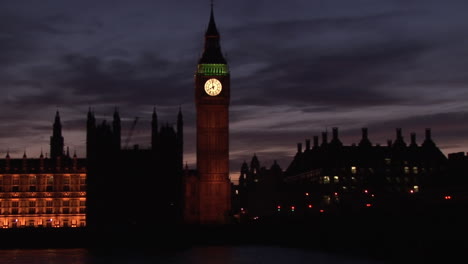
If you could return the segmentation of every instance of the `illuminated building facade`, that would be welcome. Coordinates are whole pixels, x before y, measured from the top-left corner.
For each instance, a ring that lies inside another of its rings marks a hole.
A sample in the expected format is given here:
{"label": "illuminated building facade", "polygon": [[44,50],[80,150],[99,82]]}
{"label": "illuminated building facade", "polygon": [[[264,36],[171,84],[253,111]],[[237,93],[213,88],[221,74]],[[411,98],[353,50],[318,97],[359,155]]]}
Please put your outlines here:
{"label": "illuminated building facade", "polygon": [[5,159],[0,159],[0,227],[5,228],[28,227],[86,227],[86,164],[85,159],[78,159],[75,153],[71,158],[68,149],[64,153],[64,145],[61,133],[61,125],[59,113],[57,111],[53,128],[53,134],[50,141],[50,157],[46,157],[41,153],[39,158],[28,158],[25,152],[22,158],[14,159],[7,153]]}
{"label": "illuminated building facade", "polygon": [[184,211],[184,218],[187,223],[204,224],[225,224],[231,222],[231,182],[229,178],[229,113],[230,91],[230,75],[227,62],[221,52],[220,37],[214,19],[212,6],[209,23],[205,35],[205,44],[203,53],[198,62],[195,78],[195,93],[197,133],[197,148],[196,152],[197,162],[196,174],[191,174],[185,178],[185,201],[187,201]]}

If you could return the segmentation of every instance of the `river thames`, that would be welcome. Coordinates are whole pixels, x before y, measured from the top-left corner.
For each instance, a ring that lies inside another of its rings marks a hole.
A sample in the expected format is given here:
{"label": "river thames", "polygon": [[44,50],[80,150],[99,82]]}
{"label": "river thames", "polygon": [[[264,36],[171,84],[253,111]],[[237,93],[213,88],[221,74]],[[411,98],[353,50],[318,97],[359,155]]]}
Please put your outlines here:
{"label": "river thames", "polygon": [[75,249],[16,249],[0,250],[0,263],[5,264],[102,264],[114,263],[119,264],[130,263],[134,264],[157,263],[164,263],[177,264],[181,263],[202,264],[259,264],[266,263],[270,264],[289,263],[300,264],[304,263],[341,264],[356,264],[360,263],[364,264],[385,263],[376,260],[357,257],[341,256],[315,251],[303,249],[252,245],[254,246],[204,246],[173,250],[160,250],[148,251],[95,253],[88,250],[79,248]]}

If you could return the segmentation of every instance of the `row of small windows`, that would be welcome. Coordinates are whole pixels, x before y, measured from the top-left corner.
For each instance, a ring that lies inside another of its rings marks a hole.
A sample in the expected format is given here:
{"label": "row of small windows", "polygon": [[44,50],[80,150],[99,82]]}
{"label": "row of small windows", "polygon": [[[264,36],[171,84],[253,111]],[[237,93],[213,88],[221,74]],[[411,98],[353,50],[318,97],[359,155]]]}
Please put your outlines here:
{"label": "row of small windows", "polygon": [[[320,179],[320,183],[323,184],[329,184],[333,182],[334,183],[340,183],[340,177],[338,176],[332,176],[334,177],[326,176],[322,176]],[[410,178],[406,177],[386,177],[387,182],[395,182],[399,183],[403,181],[406,182],[410,182]],[[351,182],[357,182],[357,178],[353,176],[348,179],[348,182],[350,178]],[[342,179],[344,178],[343,176]]]}
{"label": "row of small windows", "polygon": [[7,228],[11,227],[12,228],[23,227],[28,226],[33,227],[37,226],[38,227],[45,227],[43,226],[50,227],[78,227],[76,226],[84,227],[86,224],[85,220],[80,220],[72,219],[71,221],[68,219],[63,219],[62,221],[50,219],[42,219],[36,220],[32,219],[25,221],[19,221],[18,219],[14,218],[9,220],[5,220],[1,222],[3,228]]}
{"label": "row of small windows", "polygon": [[[82,200],[68,200],[64,201],[58,200],[54,201],[49,200],[45,201],[45,207],[62,206],[66,207],[70,206],[74,207],[79,206],[84,206],[86,205],[86,201]],[[44,206],[44,201],[21,201],[21,207],[34,207],[38,206],[40,207]],[[0,208],[3,207],[20,207],[20,201],[0,201]]]}
{"label": "row of small windows", "polygon": [[[419,173],[419,170],[417,166],[413,166],[415,167],[412,167],[412,173],[417,174]],[[357,167],[353,166],[351,168],[351,172],[352,174],[356,174],[358,172]],[[405,174],[409,174],[410,172],[410,167],[406,166],[403,169]],[[369,168],[369,171],[373,173],[373,169],[371,168]]]}
{"label": "row of small windows", "polygon": [[[54,176],[48,176],[46,180],[47,184],[51,184],[52,186],[54,183],[69,184],[76,184],[74,185],[82,184],[86,184],[86,178],[84,177],[72,177],[72,179],[69,178],[71,177],[56,177],[56,180],[54,180]],[[24,179],[23,178],[22,183],[28,182],[30,184],[37,184],[38,182],[37,176],[28,176],[28,179]],[[20,180],[18,176],[14,176],[13,178],[9,177],[10,181],[10,184],[16,185],[20,185]],[[1,175],[0,176],[0,185],[4,185],[4,178],[6,182],[8,178]],[[5,182],[5,184],[9,184],[7,183]]]}
{"label": "row of small windows", "polygon": [[85,208],[72,208],[70,211],[70,208],[45,208],[45,210],[41,210],[36,208],[30,208],[22,210],[19,210],[19,208],[12,208],[8,209],[3,209],[2,215],[17,214],[42,214],[40,213],[49,214],[68,214],[73,213],[71,214],[80,213],[85,213]]}
{"label": "row of small windows", "polygon": [[[0,192],[10,192],[8,191],[14,192],[27,191],[31,192],[44,191],[48,192],[57,191],[70,191],[74,188],[72,188],[68,185],[56,187],[54,186],[48,185],[41,189],[36,186],[32,185],[28,187],[25,191],[24,187],[22,190],[19,185],[14,185],[10,187],[8,187],[0,186]],[[79,188],[76,188],[73,190],[78,191],[86,191],[86,186],[84,185],[80,185]]]}

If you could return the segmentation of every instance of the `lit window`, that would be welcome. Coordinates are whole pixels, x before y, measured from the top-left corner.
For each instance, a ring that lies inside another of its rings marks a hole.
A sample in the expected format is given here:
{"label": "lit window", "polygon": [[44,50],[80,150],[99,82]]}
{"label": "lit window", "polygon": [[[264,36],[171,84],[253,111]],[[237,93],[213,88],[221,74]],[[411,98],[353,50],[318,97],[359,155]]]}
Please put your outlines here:
{"label": "lit window", "polygon": [[238,195],[239,193],[239,191],[237,190],[235,190],[235,194]]}
{"label": "lit window", "polygon": [[418,167],[414,166],[416,167],[413,167],[413,172],[414,174],[418,174]]}
{"label": "lit window", "polygon": [[413,186],[414,193],[415,192],[419,192],[419,187],[420,186],[417,185]]}
{"label": "lit window", "polygon": [[338,183],[339,181],[339,176],[334,176],[333,178],[335,183]]}
{"label": "lit window", "polygon": [[391,161],[391,159],[390,158],[386,158],[385,160],[385,164],[388,165],[390,165]]}
{"label": "lit window", "polygon": [[351,168],[351,172],[352,174],[356,174],[357,170],[355,166],[352,166]]}
{"label": "lit window", "polygon": [[330,177],[328,176],[323,176],[323,183],[325,184],[329,184],[330,182]]}
{"label": "lit window", "polygon": [[405,166],[404,168],[404,172],[405,174],[409,174],[409,167]]}

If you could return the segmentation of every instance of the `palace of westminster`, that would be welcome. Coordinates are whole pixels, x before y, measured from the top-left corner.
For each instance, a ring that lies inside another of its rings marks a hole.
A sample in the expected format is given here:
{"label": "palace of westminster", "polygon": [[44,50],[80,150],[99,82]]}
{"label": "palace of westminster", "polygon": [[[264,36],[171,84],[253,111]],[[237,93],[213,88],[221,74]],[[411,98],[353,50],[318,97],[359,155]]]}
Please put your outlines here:
{"label": "palace of westminster", "polygon": [[195,224],[226,224],[259,219],[289,216],[315,217],[325,213],[360,212],[373,208],[393,208],[390,201],[411,196],[429,202],[441,203],[451,200],[462,199],[468,171],[468,158],[463,152],[444,155],[432,139],[430,129],[426,129],[422,144],[416,143],[416,135],[412,132],[409,143],[405,141],[400,128],[396,128],[396,137],[385,145],[374,144],[370,139],[366,128],[362,128],[362,137],[358,143],[346,146],[340,141],[337,128],[333,128],[331,138],[326,132],[297,145],[297,153],[284,171],[276,162],[269,168],[260,165],[259,159],[255,154],[249,164],[245,161],[240,168],[239,184],[235,185],[229,180],[229,124],[230,74],[228,65],[221,52],[220,39],[212,11],[205,35],[204,51],[197,64],[194,89],[197,120],[197,161],[195,171],[183,167],[183,120],[181,110],[177,115],[176,126],[159,126],[156,111],[152,115],[151,147],[147,149],[121,147],[121,126],[119,112],[115,110],[112,122],[98,122],[92,111],[88,111],[86,133],[86,158],[79,158],[65,149],[59,112],[55,116],[50,144],[50,155],[31,158],[24,153],[23,158],[11,158],[8,152],[0,162],[0,228],[31,227],[86,227],[97,230],[156,224],[184,223]]}

